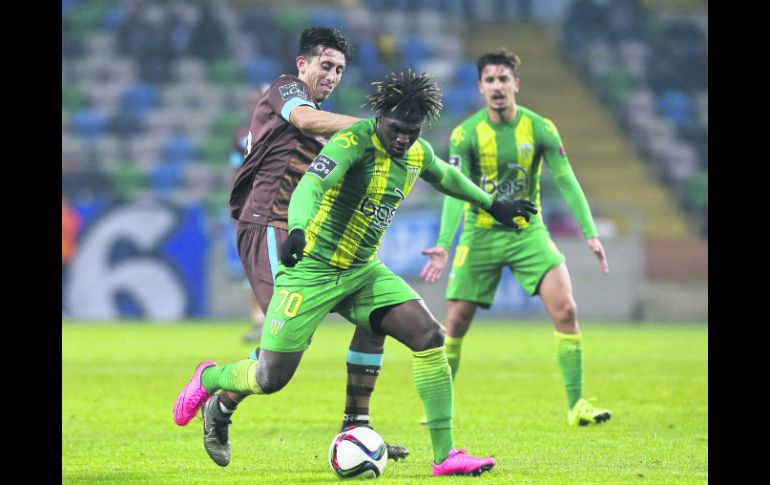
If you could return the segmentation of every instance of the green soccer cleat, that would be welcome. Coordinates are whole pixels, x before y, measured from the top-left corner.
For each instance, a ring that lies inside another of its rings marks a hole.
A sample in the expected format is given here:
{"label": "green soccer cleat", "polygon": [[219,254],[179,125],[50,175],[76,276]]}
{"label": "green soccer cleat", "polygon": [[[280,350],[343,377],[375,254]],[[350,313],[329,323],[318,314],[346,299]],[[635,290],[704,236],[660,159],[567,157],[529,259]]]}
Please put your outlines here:
{"label": "green soccer cleat", "polygon": [[598,409],[593,407],[593,405],[586,400],[581,398],[568,412],[568,424],[572,426],[586,426],[590,424],[598,424],[607,421],[611,418],[611,411],[607,409]]}

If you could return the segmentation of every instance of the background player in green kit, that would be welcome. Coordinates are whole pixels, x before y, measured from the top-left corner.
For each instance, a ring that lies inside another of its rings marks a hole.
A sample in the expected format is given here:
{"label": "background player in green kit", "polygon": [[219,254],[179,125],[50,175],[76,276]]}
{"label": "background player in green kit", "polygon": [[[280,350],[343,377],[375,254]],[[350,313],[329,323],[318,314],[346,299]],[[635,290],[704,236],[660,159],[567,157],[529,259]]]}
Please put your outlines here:
{"label": "background player in green kit", "polygon": [[[554,323],[558,363],[562,372],[568,403],[568,424],[585,425],[604,422],[612,417],[610,410],[594,408],[583,396],[584,373],[581,340],[571,282],[564,257],[552,241],[540,214],[528,221],[519,220],[520,230],[512,230],[496,222],[485,210],[471,206],[455,198],[447,197],[444,202],[440,232],[436,246],[421,252],[431,257],[421,272],[427,282],[437,281],[446,265],[454,236],[464,211],[464,226],[456,251],[447,289],[446,344],[448,358],[454,377],[458,371],[462,341],[468,330],[478,306],[488,308],[493,302],[503,267],[508,266],[524,289],[531,295],[539,294]],[[608,273],[608,263],[597,233],[587,201],[569,163],[556,128],[550,120],[516,103],[515,97],[520,83],[516,70],[521,60],[514,54],[502,50],[483,55],[478,59],[479,89],[487,105],[453,130],[450,142],[450,163],[498,200],[525,199],[540,207],[540,179],[543,160],[553,176],[561,194],[579,223],[588,246],[598,259],[601,272]]]}
{"label": "background player in green kit", "polygon": [[433,475],[464,474],[477,475],[494,467],[494,459],[471,456],[453,446],[453,387],[444,347],[444,329],[432,315],[416,292],[375,257],[381,240],[399,206],[420,177],[443,192],[484,208],[499,222],[517,228],[514,217],[527,221],[535,206],[529,201],[498,201],[434,155],[431,145],[419,137],[424,119],[433,120],[442,108],[437,86],[426,76],[410,72],[389,75],[384,82],[374,83],[377,91],[367,99],[375,116],[336,133],[317,156],[291,196],[288,214],[288,237],[279,250],[281,262],[274,285],[274,294],[267,308],[259,358],[220,366],[211,361],[202,361],[176,401],[181,414],[194,415],[211,394],[221,389],[243,393],[268,394],[281,390],[291,379],[315,330],[331,309],[372,334],[389,335],[412,349],[414,382],[425,409],[434,454]]}

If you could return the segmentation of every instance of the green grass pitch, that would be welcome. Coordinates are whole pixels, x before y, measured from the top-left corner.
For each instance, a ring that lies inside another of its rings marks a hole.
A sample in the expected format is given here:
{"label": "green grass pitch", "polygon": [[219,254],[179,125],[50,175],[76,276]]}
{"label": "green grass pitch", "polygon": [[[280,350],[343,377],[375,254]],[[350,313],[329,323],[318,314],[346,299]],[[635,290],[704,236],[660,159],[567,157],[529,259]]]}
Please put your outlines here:
{"label": "green grass pitch", "polygon": [[[382,372],[371,402],[372,425],[389,441],[408,446],[412,452],[406,461],[388,463],[379,483],[572,484],[671,484],[708,482],[708,329],[707,325],[667,324],[611,324],[582,322],[586,397],[597,396],[596,404],[614,411],[611,421],[596,427],[571,428],[566,425],[566,398],[556,360],[552,324],[544,322],[506,324],[478,319],[467,336],[455,390],[455,444],[473,453],[495,456],[496,469],[479,477],[431,477],[432,456],[427,429],[418,424],[423,412],[412,380],[410,352],[398,342],[388,338]],[[239,339],[249,326],[247,322],[186,323],[177,325],[120,323],[110,325],[62,323],[62,484],[258,484],[339,483],[326,462],[328,445],[340,425],[345,397],[345,356],[353,326],[333,319],[320,326],[293,380],[278,395],[249,397],[239,408],[231,427],[232,462],[224,469],[212,463],[203,449],[200,418],[181,428],[173,424],[172,411],[176,396],[200,360],[211,359],[223,364],[245,358],[252,349]]]}

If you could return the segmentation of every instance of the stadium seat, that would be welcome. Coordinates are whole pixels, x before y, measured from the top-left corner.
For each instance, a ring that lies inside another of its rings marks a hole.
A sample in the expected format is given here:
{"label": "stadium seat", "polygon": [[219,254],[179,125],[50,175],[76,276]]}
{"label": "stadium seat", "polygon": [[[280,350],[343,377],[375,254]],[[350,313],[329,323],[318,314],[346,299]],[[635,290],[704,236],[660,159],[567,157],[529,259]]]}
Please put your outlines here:
{"label": "stadium seat", "polygon": [[465,62],[457,64],[454,74],[453,82],[460,85],[471,86],[475,86],[479,79],[477,66],[471,62]]}
{"label": "stadium seat", "polygon": [[708,170],[702,169],[689,176],[685,183],[684,188],[686,203],[689,208],[695,211],[702,211],[708,204]]}
{"label": "stadium seat", "polygon": [[98,137],[102,135],[106,127],[106,119],[98,110],[91,108],[84,108],[72,116],[71,125],[75,133],[89,143],[93,143]]}
{"label": "stadium seat", "polygon": [[253,86],[259,86],[264,83],[270,83],[281,73],[277,62],[271,58],[262,58],[251,61],[246,67],[246,77],[249,83]]}
{"label": "stadium seat", "polygon": [[83,106],[86,99],[76,84],[68,84],[62,83],[62,110],[74,112],[80,110]]}
{"label": "stadium seat", "polygon": [[402,64],[405,66],[410,66],[415,67],[428,57],[430,54],[427,44],[424,40],[418,37],[409,36],[401,40],[400,50],[401,52]]}
{"label": "stadium seat", "polygon": [[236,86],[241,80],[241,74],[236,63],[232,59],[224,58],[212,62],[209,72],[210,79],[215,83],[224,88],[230,88]]}
{"label": "stadium seat", "polygon": [[116,189],[116,196],[118,200],[125,201],[133,200],[148,187],[148,183],[146,175],[137,164],[129,162],[119,162],[110,170],[109,175],[112,182],[112,186]]}
{"label": "stadium seat", "polygon": [[615,65],[609,69],[603,78],[604,86],[609,102],[614,106],[618,106],[622,104],[628,94],[635,88],[636,84],[635,80],[631,73],[624,67],[620,65]]}
{"label": "stadium seat", "polygon": [[626,40],[622,41],[619,47],[619,58],[623,65],[633,76],[637,80],[642,80],[646,79],[647,61],[650,51],[649,47],[641,41],[635,39],[633,40]]}
{"label": "stadium seat", "polygon": [[151,169],[149,176],[150,186],[153,192],[162,197],[170,197],[173,193],[179,189],[182,180],[183,166],[181,163],[160,163]]}
{"label": "stadium seat", "polygon": [[105,10],[99,22],[100,27],[110,32],[116,32],[125,21],[127,16],[127,9],[122,5],[116,5],[110,7]]}
{"label": "stadium seat", "polygon": [[175,133],[166,140],[161,147],[161,155],[164,163],[177,164],[184,164],[192,160],[196,154],[196,149],[192,141],[187,135],[180,133]]}
{"label": "stadium seat", "polygon": [[600,78],[606,75],[607,73],[614,64],[614,52],[609,43],[604,39],[592,41],[586,49],[588,72],[595,78]]}
{"label": "stadium seat", "polygon": [[136,117],[143,118],[151,110],[157,106],[158,102],[158,95],[157,91],[152,85],[142,82],[138,82],[131,85],[123,92],[122,99],[124,104],[124,108],[132,112]]}
{"label": "stadium seat", "polygon": [[229,155],[232,150],[232,145],[231,134],[226,136],[222,135],[209,137],[200,147],[200,155],[203,162],[217,166],[226,165]]}
{"label": "stadium seat", "polygon": [[677,90],[668,90],[663,92],[658,101],[658,107],[661,113],[677,127],[694,122],[694,109],[692,101],[689,95],[685,92]]}
{"label": "stadium seat", "polygon": [[312,8],[308,13],[308,24],[315,26],[333,26],[345,32],[349,31],[348,30],[344,17],[339,9],[319,8]]}

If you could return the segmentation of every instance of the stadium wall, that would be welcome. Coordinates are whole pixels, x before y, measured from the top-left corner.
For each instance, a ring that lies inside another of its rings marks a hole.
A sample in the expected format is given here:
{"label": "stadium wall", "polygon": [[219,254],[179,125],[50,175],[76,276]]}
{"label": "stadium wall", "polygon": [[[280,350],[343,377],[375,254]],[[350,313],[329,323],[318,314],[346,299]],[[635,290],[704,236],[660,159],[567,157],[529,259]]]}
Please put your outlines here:
{"label": "stadium wall", "polygon": [[[133,318],[173,321],[184,318],[239,318],[248,315],[247,293],[234,244],[232,224],[225,210],[214,216],[198,205],[181,207],[164,202],[149,200],[120,205],[81,204],[77,208],[85,227],[79,237],[79,250],[71,266],[63,295],[65,316],[82,320],[102,320]],[[646,274],[645,241],[635,233],[602,238],[610,264],[610,275],[601,275],[596,260],[581,237],[555,237],[554,241],[566,257],[581,318],[612,320],[647,319],[707,319],[707,284],[703,280],[682,282],[649,279]],[[444,295],[447,273],[435,284],[424,283],[418,276],[426,260],[419,250],[432,246],[436,238],[440,217],[437,208],[404,211],[396,218],[382,242],[380,257],[386,264],[412,284],[438,318],[443,318],[446,306]],[[479,311],[479,318],[510,316],[515,319],[548,319],[539,297],[528,296],[507,270],[504,274],[492,309]]]}

